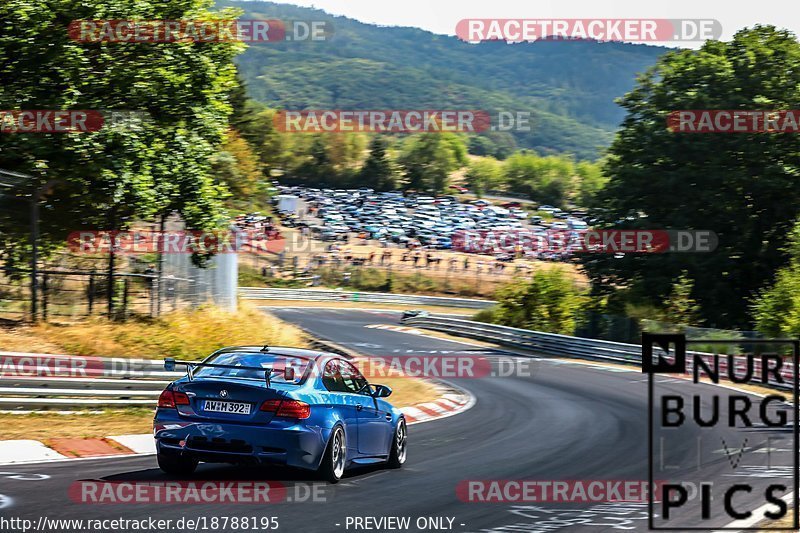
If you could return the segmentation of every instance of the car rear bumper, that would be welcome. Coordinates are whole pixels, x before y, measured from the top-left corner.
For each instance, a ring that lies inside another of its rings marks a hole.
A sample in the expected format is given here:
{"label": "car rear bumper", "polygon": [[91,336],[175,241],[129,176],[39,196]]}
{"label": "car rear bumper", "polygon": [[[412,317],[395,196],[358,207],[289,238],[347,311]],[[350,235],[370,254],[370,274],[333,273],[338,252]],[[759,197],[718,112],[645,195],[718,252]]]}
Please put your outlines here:
{"label": "car rear bumper", "polygon": [[319,467],[331,430],[325,428],[286,424],[275,427],[263,427],[225,423],[193,422],[160,419],[158,416],[154,422],[154,434],[157,444],[158,453],[168,455],[190,455],[206,462],[243,463],[264,463],[279,464],[313,470]]}

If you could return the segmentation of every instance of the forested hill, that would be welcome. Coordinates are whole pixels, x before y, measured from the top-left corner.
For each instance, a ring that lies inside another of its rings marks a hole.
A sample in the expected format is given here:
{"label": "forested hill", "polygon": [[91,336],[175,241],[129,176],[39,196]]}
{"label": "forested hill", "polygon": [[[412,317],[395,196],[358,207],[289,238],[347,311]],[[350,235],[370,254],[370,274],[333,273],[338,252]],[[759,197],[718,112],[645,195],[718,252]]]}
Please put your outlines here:
{"label": "forested hill", "polygon": [[644,45],[582,41],[553,41],[510,45],[500,42],[469,44],[458,39],[408,27],[387,27],[365,24],[349,18],[330,15],[320,10],[267,2],[238,2],[219,0],[218,7],[235,6],[245,11],[242,19],[329,20],[335,29],[332,39],[325,42],[265,43],[252,45],[238,60],[251,97],[266,104],[294,109],[310,108],[365,109],[475,108],[491,110],[530,111],[533,115],[531,132],[515,134],[517,145],[545,152],[571,152],[582,158],[595,158],[599,147],[607,146],[624,113],[613,101],[633,87],[636,75],[654,63],[667,48]]}

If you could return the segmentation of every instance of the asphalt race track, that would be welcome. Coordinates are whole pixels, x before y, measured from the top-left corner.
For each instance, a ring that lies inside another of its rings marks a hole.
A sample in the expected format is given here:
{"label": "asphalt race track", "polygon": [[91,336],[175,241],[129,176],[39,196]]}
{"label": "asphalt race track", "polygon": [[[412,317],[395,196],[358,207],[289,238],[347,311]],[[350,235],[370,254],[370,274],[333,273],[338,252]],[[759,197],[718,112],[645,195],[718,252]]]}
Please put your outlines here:
{"label": "asphalt race track", "polygon": [[[12,499],[0,514],[7,517],[47,518],[166,518],[258,515],[279,517],[279,531],[314,532],[355,531],[352,525],[347,529],[347,517],[410,516],[413,531],[417,517],[452,517],[452,531],[647,531],[647,505],[640,503],[471,503],[459,501],[455,487],[463,480],[646,480],[648,474],[647,387],[641,372],[543,359],[536,364],[533,376],[462,379],[453,383],[474,395],[477,403],[468,411],[445,419],[412,425],[409,430],[409,459],[402,470],[368,469],[350,473],[338,486],[322,486],[328,501],[264,505],[97,505],[74,503],[67,496],[68,487],[76,480],[161,481],[172,479],[159,471],[153,456],[48,463],[0,467],[0,494]],[[716,480],[729,486],[731,478],[754,485],[753,493],[736,495],[737,508],[754,510],[764,504],[763,485],[782,477],[791,491],[791,469],[782,466],[781,450],[791,448],[791,432],[785,428],[769,430],[757,422],[745,432],[715,428],[702,431],[681,428],[666,436],[666,444],[658,454],[656,478],[685,481]],[[497,357],[505,353],[410,333],[364,327],[377,324],[397,324],[398,314],[390,312],[299,308],[277,311],[277,315],[327,339],[372,355],[453,351]],[[310,476],[293,471],[201,465],[194,480],[273,479],[291,485],[313,481]],[[688,507],[670,521],[671,527],[721,527],[733,521],[722,513],[721,495],[717,495],[712,506],[712,520],[699,524],[699,507]],[[657,378],[659,390],[685,394],[696,392],[685,381]],[[40,474],[48,477],[42,480],[19,474]],[[717,388],[724,400],[727,389]]]}

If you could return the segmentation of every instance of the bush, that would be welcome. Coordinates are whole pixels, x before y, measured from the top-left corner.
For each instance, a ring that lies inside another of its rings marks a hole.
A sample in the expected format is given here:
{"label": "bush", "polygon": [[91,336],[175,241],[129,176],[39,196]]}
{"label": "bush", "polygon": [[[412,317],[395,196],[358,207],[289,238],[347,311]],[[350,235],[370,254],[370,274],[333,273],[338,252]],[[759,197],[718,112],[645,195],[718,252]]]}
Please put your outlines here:
{"label": "bush", "polygon": [[536,271],[530,280],[517,279],[499,289],[496,294],[498,305],[488,310],[483,310],[476,315],[476,319],[507,326],[561,334],[573,334],[577,325],[579,314],[588,299],[584,291],[576,287],[573,281],[558,269]]}

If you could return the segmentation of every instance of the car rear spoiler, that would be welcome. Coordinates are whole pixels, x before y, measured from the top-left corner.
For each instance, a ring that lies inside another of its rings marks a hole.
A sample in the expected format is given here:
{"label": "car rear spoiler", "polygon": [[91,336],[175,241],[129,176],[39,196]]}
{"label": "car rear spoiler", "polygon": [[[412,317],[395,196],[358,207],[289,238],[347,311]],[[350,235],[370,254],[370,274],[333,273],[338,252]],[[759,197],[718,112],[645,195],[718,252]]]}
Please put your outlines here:
{"label": "car rear spoiler", "polygon": [[288,367],[281,369],[235,365],[217,364],[211,363],[184,361],[180,361],[173,358],[165,358],[164,367],[166,371],[174,371],[177,365],[185,365],[187,368],[187,373],[190,381],[194,380],[194,371],[199,367],[205,367],[222,368],[240,370],[244,370],[263,371],[264,373],[266,384],[269,388],[271,384],[270,377],[272,373],[282,373],[286,381],[292,381],[296,378],[294,368]]}

